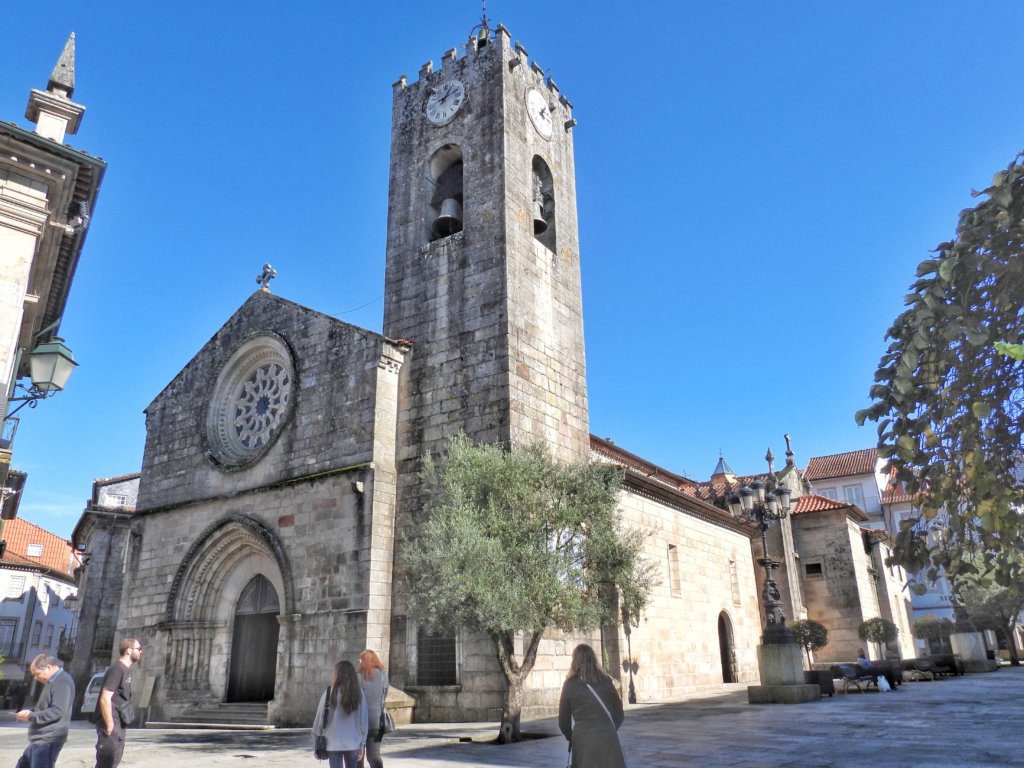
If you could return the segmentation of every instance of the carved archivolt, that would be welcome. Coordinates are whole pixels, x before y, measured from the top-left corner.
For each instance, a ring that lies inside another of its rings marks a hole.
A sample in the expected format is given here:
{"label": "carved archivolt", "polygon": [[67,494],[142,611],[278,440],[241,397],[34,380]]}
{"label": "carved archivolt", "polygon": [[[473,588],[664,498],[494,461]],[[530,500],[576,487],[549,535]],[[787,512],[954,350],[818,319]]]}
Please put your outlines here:
{"label": "carved archivolt", "polygon": [[236,349],[221,370],[214,386],[207,412],[206,431],[207,456],[218,467],[225,470],[237,470],[251,465],[260,459],[274,442],[291,414],[295,384],[295,371],[291,353],[283,339],[274,334],[264,333],[249,338]]}
{"label": "carved archivolt", "polygon": [[224,607],[223,589],[237,569],[244,567],[247,561],[260,563],[273,562],[280,576],[285,615],[295,613],[295,605],[291,570],[280,542],[274,534],[258,520],[244,515],[229,515],[208,527],[192,545],[179,567],[172,584],[167,606],[166,617],[167,622],[203,622],[216,621],[220,610]]}

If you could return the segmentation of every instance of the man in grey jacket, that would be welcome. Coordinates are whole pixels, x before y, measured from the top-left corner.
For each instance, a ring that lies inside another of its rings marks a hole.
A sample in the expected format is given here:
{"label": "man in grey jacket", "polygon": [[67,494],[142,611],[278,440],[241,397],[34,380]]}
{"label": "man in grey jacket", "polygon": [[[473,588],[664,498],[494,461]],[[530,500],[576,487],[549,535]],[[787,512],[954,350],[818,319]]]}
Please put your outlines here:
{"label": "man in grey jacket", "polygon": [[30,672],[37,681],[44,684],[34,710],[25,709],[16,713],[16,720],[29,722],[28,735],[29,745],[17,763],[16,768],[54,768],[58,756],[68,737],[72,707],[75,694],[75,686],[71,675],[63,670],[55,657],[42,653],[35,657],[30,666]]}

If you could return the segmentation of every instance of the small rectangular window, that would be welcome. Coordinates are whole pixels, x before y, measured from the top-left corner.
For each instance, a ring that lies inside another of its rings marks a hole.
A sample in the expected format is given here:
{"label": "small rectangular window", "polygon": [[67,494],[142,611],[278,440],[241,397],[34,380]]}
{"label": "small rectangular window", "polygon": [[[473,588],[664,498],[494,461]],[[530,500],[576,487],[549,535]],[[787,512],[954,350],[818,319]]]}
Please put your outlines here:
{"label": "small rectangular window", "polygon": [[670,594],[678,597],[681,593],[681,585],[677,547],[673,545],[668,545],[667,554],[668,579],[670,588]]}
{"label": "small rectangular window", "polygon": [[18,620],[14,618],[2,618],[0,621],[0,654],[8,656],[12,653],[14,645]]}
{"label": "small rectangular window", "polygon": [[30,646],[39,646],[43,625],[41,621],[36,621],[33,625],[30,641]]}
{"label": "small rectangular window", "polygon": [[822,563],[818,562],[810,562],[805,564],[805,573],[809,576],[823,576],[823,570]]}
{"label": "small rectangular window", "polygon": [[41,557],[43,553],[43,545],[36,543],[32,543],[27,545],[26,552],[27,557]]}
{"label": "small rectangular window", "polygon": [[438,635],[429,634],[421,629],[418,633],[417,640],[417,685],[430,686],[457,685],[456,639],[452,636]]}
{"label": "small rectangular window", "polygon": [[862,509],[864,508],[864,498],[862,486],[858,484],[854,485],[843,486],[843,493],[845,502],[856,506]]}
{"label": "small rectangular window", "polygon": [[739,606],[741,602],[738,574],[738,567],[735,558],[731,558],[729,562],[730,577],[732,596],[734,605]]}
{"label": "small rectangular window", "polygon": [[7,598],[21,603],[24,597],[25,585],[26,580],[25,576],[10,576],[8,583]]}
{"label": "small rectangular window", "polygon": [[835,499],[837,498],[836,491],[836,487],[829,487],[825,488],[822,488],[817,491],[817,495],[823,496],[823,497]]}
{"label": "small rectangular window", "polygon": [[50,624],[47,624],[45,630],[44,638],[43,642],[43,646],[48,648],[52,646],[54,635],[54,625]]}

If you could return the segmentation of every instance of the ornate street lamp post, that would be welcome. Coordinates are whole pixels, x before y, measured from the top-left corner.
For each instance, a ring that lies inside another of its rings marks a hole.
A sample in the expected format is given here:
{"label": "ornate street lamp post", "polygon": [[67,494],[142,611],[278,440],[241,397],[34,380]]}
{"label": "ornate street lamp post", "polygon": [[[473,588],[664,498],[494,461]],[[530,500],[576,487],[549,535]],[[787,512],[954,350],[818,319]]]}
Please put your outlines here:
{"label": "ornate street lamp post", "polygon": [[762,638],[762,645],[797,643],[787,625],[782,608],[781,595],[772,573],[782,564],[771,558],[768,553],[767,532],[772,523],[786,518],[789,514],[791,490],[777,481],[773,467],[774,456],[769,448],[765,458],[769,466],[768,485],[757,480],[740,488],[739,493],[732,494],[728,501],[730,511],[737,520],[755,523],[760,530],[763,556],[756,561],[766,570],[762,593],[766,619],[766,625]]}
{"label": "ornate street lamp post", "polygon": [[766,618],[765,628],[757,652],[760,685],[748,686],[748,701],[753,704],[782,703],[796,703],[818,700],[821,694],[817,685],[805,683],[801,648],[786,625],[780,591],[772,573],[782,565],[768,555],[767,531],[774,522],[784,520],[790,513],[791,492],[785,485],[778,482],[773,466],[774,456],[769,448],[765,458],[768,463],[767,485],[759,480],[741,488],[728,499],[729,510],[735,519],[756,524],[761,533],[762,555],[756,562],[764,568],[765,575],[762,593]]}

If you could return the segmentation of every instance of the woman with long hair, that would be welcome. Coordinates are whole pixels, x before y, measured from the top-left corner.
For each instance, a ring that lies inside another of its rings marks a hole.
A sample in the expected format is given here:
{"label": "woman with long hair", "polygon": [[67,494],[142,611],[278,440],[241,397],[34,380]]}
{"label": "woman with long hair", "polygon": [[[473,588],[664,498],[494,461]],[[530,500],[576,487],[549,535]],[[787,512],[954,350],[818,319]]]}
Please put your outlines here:
{"label": "woman with long hair", "polygon": [[572,768],[625,768],[625,762],[617,732],[624,719],[622,701],[610,678],[601,668],[590,645],[580,644],[574,649],[569,673],[562,689],[559,705],[559,728],[570,743]]}
{"label": "woman with long hair", "polygon": [[339,661],[334,667],[331,684],[320,698],[313,726],[313,737],[326,736],[327,754],[330,768],[357,768],[365,747],[367,727],[367,704],[353,665],[348,661]]}
{"label": "woman with long hair", "polygon": [[381,729],[381,716],[389,685],[388,675],[378,655],[374,650],[366,649],[360,654],[358,668],[360,684],[367,703],[368,719],[368,730],[366,734],[366,758],[369,768],[384,768],[380,753],[380,744],[384,735]]}

